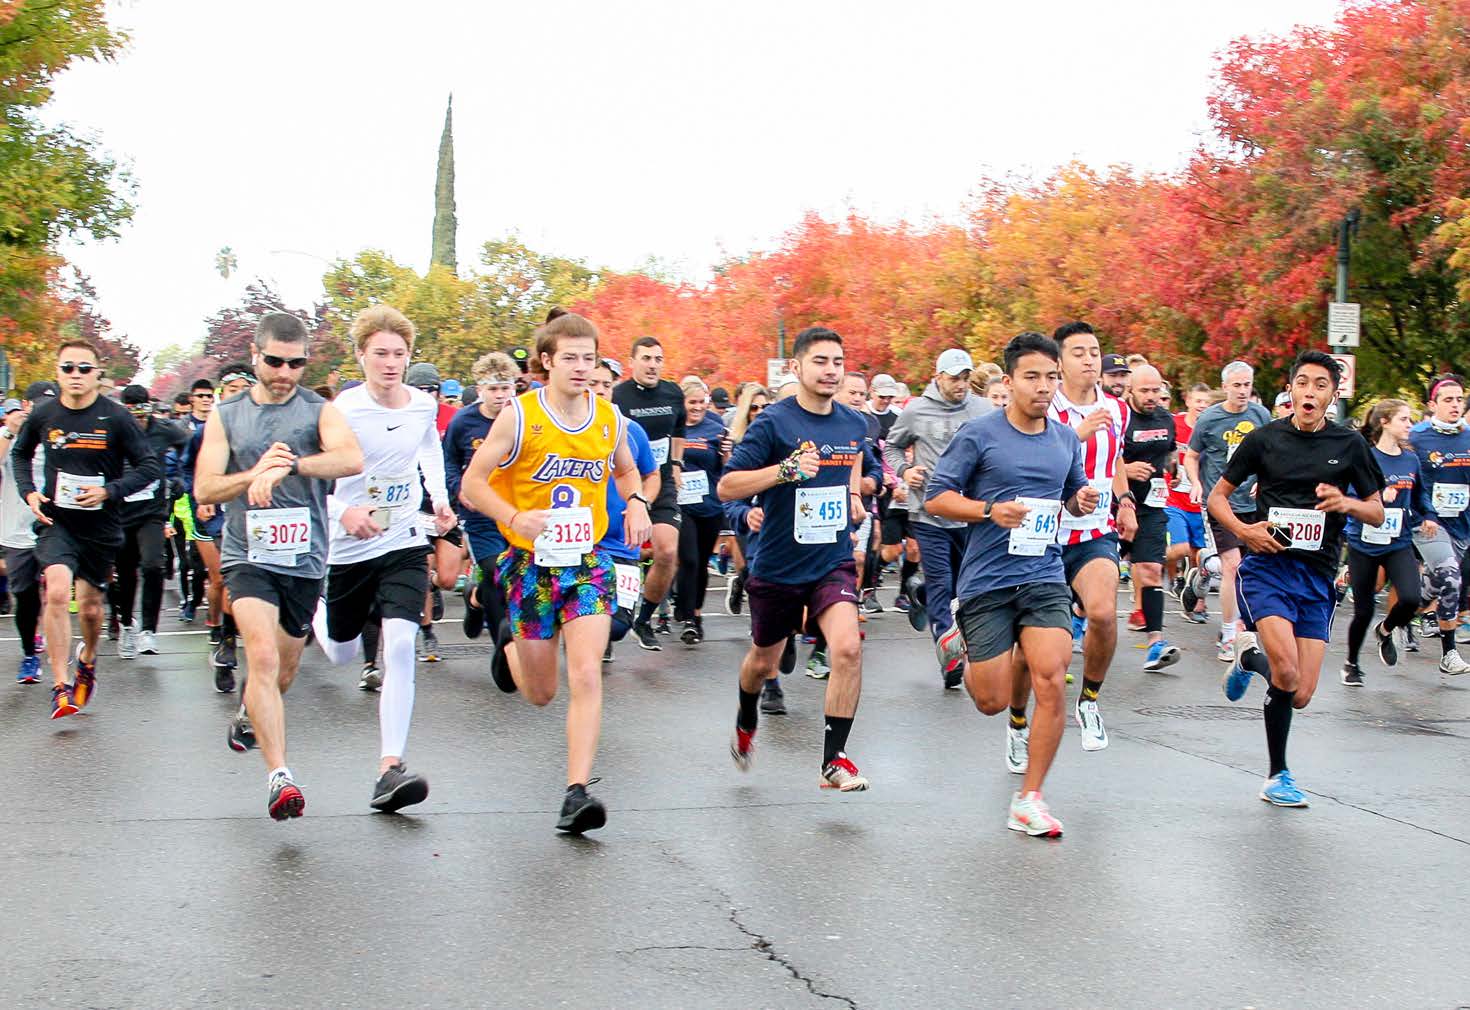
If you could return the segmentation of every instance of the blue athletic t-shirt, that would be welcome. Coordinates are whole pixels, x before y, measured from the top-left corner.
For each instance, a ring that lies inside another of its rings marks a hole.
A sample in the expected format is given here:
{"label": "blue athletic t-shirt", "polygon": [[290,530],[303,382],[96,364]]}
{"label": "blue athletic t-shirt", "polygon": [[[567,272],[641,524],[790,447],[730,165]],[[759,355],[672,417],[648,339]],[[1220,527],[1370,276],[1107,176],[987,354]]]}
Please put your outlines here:
{"label": "blue athletic t-shirt", "polygon": [[[1018,430],[1001,409],[964,423],[940,457],[927,483],[926,502],[947,489],[973,500],[1000,503],[1023,497],[1067,502],[1086,482],[1082,464],[1082,446],[1070,426],[1047,418],[1045,430],[1033,435]],[[1032,583],[1065,583],[1061,546],[1053,541],[1040,556],[1009,553],[1011,530],[989,521],[969,525],[956,593],[963,600],[989,592]]]}
{"label": "blue athletic t-shirt", "polygon": [[[1421,478],[1425,486],[1426,496],[1433,502],[1436,484],[1446,485],[1442,497],[1456,486],[1470,485],[1470,431],[1463,430],[1453,434],[1445,434],[1432,428],[1411,432],[1410,442],[1419,460]],[[1455,515],[1445,514],[1440,508],[1430,508],[1429,517],[1435,520],[1453,537],[1460,540],[1470,539],[1470,507]]]}
{"label": "blue athletic t-shirt", "polygon": [[[1355,517],[1349,517],[1345,529],[1351,549],[1369,556],[1380,556],[1412,545],[1412,531],[1421,524],[1429,507],[1428,495],[1421,479],[1418,457],[1413,451],[1406,450],[1391,456],[1374,445],[1369,448],[1382,471],[1385,481],[1383,496],[1385,509],[1403,509],[1401,531],[1388,545],[1365,542],[1362,537],[1363,523]],[[1388,500],[1389,493],[1393,493],[1393,501]]]}
{"label": "blue athletic t-shirt", "polygon": [[486,438],[495,419],[484,416],[479,403],[462,407],[451,419],[443,436],[442,449],[445,462],[445,482],[450,501],[466,533],[481,538],[488,537],[503,543],[503,537],[494,521],[463,503],[460,498],[463,476],[475,452]]}
{"label": "blue athletic t-shirt", "polygon": [[720,515],[723,510],[716,494],[716,488],[721,471],[719,451],[721,438],[725,437],[726,429],[714,412],[710,410],[697,425],[687,426],[685,434],[683,475],[686,482],[692,472],[704,472],[709,489],[701,501],[680,506],[683,511],[691,515],[706,518]]}
{"label": "blue athletic t-shirt", "polygon": [[[627,504],[618,491],[615,480],[609,480],[606,503],[608,516],[607,532],[597,546],[601,550],[605,550],[619,560],[636,561],[640,558],[641,545],[630,546],[624,543],[625,536],[623,519]],[[645,478],[658,469],[646,431],[635,421],[626,418],[628,444],[640,477]]]}
{"label": "blue athletic t-shirt", "polygon": [[817,475],[809,480],[781,483],[761,493],[758,499],[765,516],[761,534],[762,547],[749,567],[751,575],[769,582],[792,585],[816,582],[853,557],[851,500],[849,494],[832,495],[847,523],[831,543],[799,543],[795,537],[799,491],[809,512],[813,501],[822,488],[851,488],[854,464],[862,460],[867,431],[866,421],[853,409],[833,402],[830,414],[816,414],[803,409],[795,396],[771,404],[762,412],[733,451],[725,472],[761,469],[781,462],[807,443],[819,453],[821,462]]}

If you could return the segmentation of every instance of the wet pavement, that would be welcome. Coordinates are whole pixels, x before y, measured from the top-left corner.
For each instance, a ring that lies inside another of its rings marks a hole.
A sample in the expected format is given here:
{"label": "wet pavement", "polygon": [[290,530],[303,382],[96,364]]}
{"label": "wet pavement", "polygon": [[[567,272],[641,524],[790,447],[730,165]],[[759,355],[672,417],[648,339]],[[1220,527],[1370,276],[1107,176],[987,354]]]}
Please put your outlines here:
{"label": "wet pavement", "polygon": [[[609,671],[597,793],[611,811],[607,828],[581,840],[553,832],[563,784],[563,698],[538,711],[490,684],[486,641],[466,642],[455,620],[438,625],[445,661],[421,665],[408,765],[432,780],[429,801],[398,816],[368,810],[377,759],[376,698],[356,690],[358,667],[331,668],[314,649],[287,701],[291,766],[308,799],[305,818],[278,824],[266,817],[264,763],[226,748],[224,728],[236,702],[213,692],[202,633],[161,635],[162,654],[124,663],[103,643],[97,698],[83,715],[50,723],[46,685],[14,685],[14,621],[0,618],[0,766],[6,770],[9,816],[0,840],[0,1006],[670,1007],[1470,1007],[1464,921],[1470,888],[1470,677],[1443,683],[1426,651],[1388,672],[1366,659],[1366,688],[1340,686],[1342,620],[1317,699],[1293,724],[1291,762],[1311,809],[1272,809],[1257,798],[1265,763],[1258,682],[1238,706],[1222,698],[1212,630],[1168,619],[1185,659],[1165,674],[1142,674],[1141,636],[1125,632],[1101,700],[1112,746],[1086,755],[1071,726],[1046,791],[1067,835],[1050,842],[1008,832],[1003,719],[981,717],[961,692],[941,690],[928,642],[892,611],[868,622],[864,696],[849,748],[874,789],[841,797],[818,789],[822,685],[798,674],[785,678],[789,715],[763,718],[757,765],[742,776],[727,755],[745,620],[711,614],[704,646],[646,653],[625,641]],[[161,630],[186,630],[167,609]]]}

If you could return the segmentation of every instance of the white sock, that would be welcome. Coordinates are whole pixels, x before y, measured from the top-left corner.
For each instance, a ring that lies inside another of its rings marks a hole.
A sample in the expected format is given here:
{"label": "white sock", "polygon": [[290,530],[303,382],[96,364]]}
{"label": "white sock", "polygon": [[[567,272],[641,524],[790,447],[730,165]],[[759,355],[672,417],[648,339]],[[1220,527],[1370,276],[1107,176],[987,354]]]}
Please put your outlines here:
{"label": "white sock", "polygon": [[382,757],[395,756],[400,757],[405,753],[415,697],[416,654],[415,649],[418,626],[415,622],[399,618],[390,618],[383,621],[384,678],[380,696],[380,736]]}
{"label": "white sock", "polygon": [[273,770],[268,773],[268,786],[274,780],[277,775],[284,775],[286,778],[294,780],[288,767],[282,766]]}
{"label": "white sock", "polygon": [[339,642],[332,639],[328,633],[327,616],[327,606],[325,600],[320,599],[313,616],[312,625],[316,641],[328,661],[337,665],[345,664],[354,660],[361,650],[361,635],[347,642]]}

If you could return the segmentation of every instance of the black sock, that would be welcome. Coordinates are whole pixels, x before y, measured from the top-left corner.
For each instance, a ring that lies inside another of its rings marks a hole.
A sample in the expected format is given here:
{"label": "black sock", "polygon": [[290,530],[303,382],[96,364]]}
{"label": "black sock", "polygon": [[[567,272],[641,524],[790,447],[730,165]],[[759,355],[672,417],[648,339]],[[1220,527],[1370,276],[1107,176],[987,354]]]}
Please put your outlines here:
{"label": "black sock", "polygon": [[1142,609],[1146,632],[1161,632],[1163,628],[1164,600],[1164,594],[1162,588],[1156,587],[1142,589]]}
{"label": "black sock", "polygon": [[222,633],[222,627],[218,625],[208,626],[208,633],[209,643],[213,645],[219,644]]}
{"label": "black sock", "polygon": [[917,563],[911,561],[905,556],[901,562],[900,573],[900,582],[899,589],[900,593],[907,594],[908,590],[908,583],[910,579],[917,571],[919,567]]}
{"label": "black sock", "polygon": [[658,605],[657,602],[651,602],[644,598],[640,602],[638,616],[635,623],[646,624],[650,623],[651,618]]}
{"label": "black sock", "polygon": [[739,688],[739,709],[737,717],[737,728],[749,732],[754,732],[758,725],[758,706],[761,695],[760,691],[754,692],[746,692],[743,688]]}
{"label": "black sock", "polygon": [[1442,650],[1442,654],[1447,655],[1456,650],[1455,628],[1440,631]]}
{"label": "black sock", "polygon": [[222,634],[226,637],[232,638],[237,635],[237,628],[232,614],[228,613],[223,615],[223,630]]}
{"label": "black sock", "polygon": [[1250,672],[1262,676],[1269,684],[1271,677],[1271,671],[1269,662],[1263,650],[1257,646],[1246,651],[1242,657],[1242,666]]}
{"label": "black sock", "polygon": [[825,715],[823,767],[829,764],[837,757],[845,752],[846,743],[853,721],[853,717],[841,717]]}
{"label": "black sock", "polygon": [[1011,728],[1019,730],[1027,728],[1028,724],[1025,706],[1018,707],[1010,706],[1009,724]]}
{"label": "black sock", "polygon": [[1266,692],[1263,711],[1270,768],[1268,777],[1272,777],[1287,769],[1286,757],[1287,741],[1292,720],[1294,692],[1281,690],[1272,685]]}
{"label": "black sock", "polygon": [[1103,685],[1103,681],[1095,681],[1084,677],[1083,686],[1081,693],[1081,700],[1095,701]]}

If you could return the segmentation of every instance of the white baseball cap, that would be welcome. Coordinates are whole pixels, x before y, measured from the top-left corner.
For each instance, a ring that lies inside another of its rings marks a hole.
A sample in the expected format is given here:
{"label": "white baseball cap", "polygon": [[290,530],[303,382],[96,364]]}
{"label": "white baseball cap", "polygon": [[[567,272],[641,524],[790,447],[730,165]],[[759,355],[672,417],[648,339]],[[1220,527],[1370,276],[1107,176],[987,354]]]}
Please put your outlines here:
{"label": "white baseball cap", "polygon": [[899,395],[899,386],[892,376],[886,373],[880,373],[873,378],[871,385],[871,391],[874,396],[892,397]]}
{"label": "white baseball cap", "polygon": [[970,355],[962,349],[952,348],[941,353],[936,364],[936,372],[957,375],[965,371],[973,371],[974,365]]}

